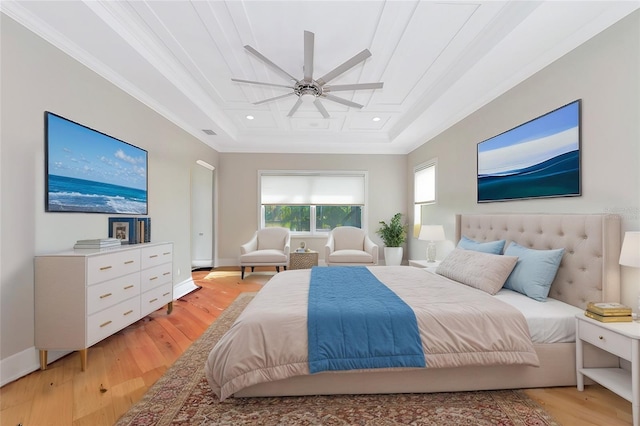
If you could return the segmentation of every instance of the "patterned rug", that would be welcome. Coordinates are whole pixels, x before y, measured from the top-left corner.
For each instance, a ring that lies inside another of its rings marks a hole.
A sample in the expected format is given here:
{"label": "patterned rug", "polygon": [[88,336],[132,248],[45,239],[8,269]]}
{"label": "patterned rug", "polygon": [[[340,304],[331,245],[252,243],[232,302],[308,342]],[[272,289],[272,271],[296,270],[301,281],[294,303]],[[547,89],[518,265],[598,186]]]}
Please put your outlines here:
{"label": "patterned rug", "polygon": [[536,403],[519,390],[418,394],[372,395],[351,395],[263,398],[230,398],[221,403],[213,394],[204,376],[204,363],[211,348],[231,325],[253,297],[251,293],[243,293],[234,302],[146,393],[116,424],[117,426],[132,425],[316,425],[475,425],[501,425],[505,426],[560,425]]}

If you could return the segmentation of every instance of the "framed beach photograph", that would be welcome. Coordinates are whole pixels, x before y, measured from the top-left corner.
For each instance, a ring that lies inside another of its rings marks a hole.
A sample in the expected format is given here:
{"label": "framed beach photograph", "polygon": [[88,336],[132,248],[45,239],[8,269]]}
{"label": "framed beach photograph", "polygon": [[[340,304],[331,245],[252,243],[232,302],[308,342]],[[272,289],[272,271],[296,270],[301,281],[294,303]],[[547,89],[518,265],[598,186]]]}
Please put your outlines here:
{"label": "framed beach photograph", "polygon": [[581,140],[580,122],[581,118],[581,100],[577,100],[496,136],[477,144],[477,203],[537,198],[581,196],[580,154]]}
{"label": "framed beach photograph", "polygon": [[132,244],[136,242],[135,218],[123,218],[113,217],[109,219],[109,238],[116,238],[120,240],[122,244]]}

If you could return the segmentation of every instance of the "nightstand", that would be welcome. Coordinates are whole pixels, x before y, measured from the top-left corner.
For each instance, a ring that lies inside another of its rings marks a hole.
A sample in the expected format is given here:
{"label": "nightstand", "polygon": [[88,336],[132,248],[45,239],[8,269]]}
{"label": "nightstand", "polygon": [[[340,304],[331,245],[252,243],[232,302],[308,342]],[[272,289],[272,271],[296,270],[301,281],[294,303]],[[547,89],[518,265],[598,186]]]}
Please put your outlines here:
{"label": "nightstand", "polygon": [[[640,324],[636,322],[612,323],[604,323],[589,318],[579,313],[576,317],[576,353],[577,387],[579,391],[584,391],[584,377],[586,376],[624,398],[632,403],[633,425],[640,426]],[[631,372],[621,368],[591,368],[583,366],[583,347],[584,341],[628,361],[631,363]]]}
{"label": "nightstand", "polygon": [[442,262],[438,260],[437,260],[433,262],[429,262],[426,260],[409,260],[409,265],[414,267],[423,268],[427,268],[436,267]]}

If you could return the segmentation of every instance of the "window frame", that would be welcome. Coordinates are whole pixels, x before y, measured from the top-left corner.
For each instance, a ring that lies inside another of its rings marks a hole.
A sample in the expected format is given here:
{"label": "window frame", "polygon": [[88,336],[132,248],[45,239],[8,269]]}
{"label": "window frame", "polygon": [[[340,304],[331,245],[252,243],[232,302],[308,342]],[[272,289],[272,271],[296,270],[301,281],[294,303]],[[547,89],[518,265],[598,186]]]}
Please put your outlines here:
{"label": "window frame", "polygon": [[[438,185],[438,159],[436,157],[414,166],[413,170],[414,178],[413,196],[414,210],[414,236],[418,237],[416,233],[419,233],[422,222],[422,206],[437,204],[437,199],[438,193],[437,189]],[[417,184],[417,173],[432,167],[433,167],[433,199],[420,201],[416,200]]]}
{"label": "window frame", "polygon": [[[308,176],[312,175],[325,176],[361,176],[363,179],[364,202],[361,206],[361,229],[367,229],[368,225],[368,211],[367,207],[368,199],[368,171],[356,170],[258,170],[257,182],[258,192],[257,190],[258,222],[260,229],[265,229],[265,208],[262,202],[262,177],[266,175],[279,176]],[[318,237],[327,237],[331,230],[316,230],[316,208],[319,204],[303,204],[310,207],[310,231],[291,231],[291,236]],[[340,204],[321,204],[323,205],[342,205]],[[282,205],[295,205],[293,204],[279,204]]]}

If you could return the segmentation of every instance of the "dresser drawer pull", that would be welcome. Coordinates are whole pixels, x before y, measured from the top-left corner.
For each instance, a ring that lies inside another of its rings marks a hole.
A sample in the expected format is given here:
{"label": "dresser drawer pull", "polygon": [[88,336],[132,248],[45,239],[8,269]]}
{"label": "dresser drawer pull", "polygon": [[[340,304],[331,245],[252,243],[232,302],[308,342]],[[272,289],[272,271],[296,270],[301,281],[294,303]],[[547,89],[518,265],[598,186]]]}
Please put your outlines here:
{"label": "dresser drawer pull", "polygon": [[134,287],[134,285],[127,285],[129,286],[125,286],[124,289],[126,290]]}
{"label": "dresser drawer pull", "polygon": [[149,280],[152,281],[158,279],[158,277],[156,276],[152,277],[150,277]]}
{"label": "dresser drawer pull", "polygon": [[100,268],[101,271],[110,269],[113,267],[111,266],[105,266]]}
{"label": "dresser drawer pull", "polygon": [[167,276],[165,275],[169,275],[172,273],[170,272],[166,272],[162,274],[164,275]]}
{"label": "dresser drawer pull", "polygon": [[110,320],[100,325],[100,328],[104,327],[112,323],[112,321]]}
{"label": "dresser drawer pull", "polygon": [[601,334],[598,338],[600,340],[604,340],[604,338]]}
{"label": "dresser drawer pull", "polygon": [[124,264],[130,264],[134,263],[134,260],[128,260],[130,261],[125,261]]}
{"label": "dresser drawer pull", "polygon": [[155,258],[159,256],[156,254],[154,255],[149,256],[149,258]]}
{"label": "dresser drawer pull", "polygon": [[169,292],[166,293],[165,294],[164,292],[163,297],[168,295],[171,293]]}
{"label": "dresser drawer pull", "polygon": [[128,315],[134,312],[132,311],[134,310],[130,310],[126,312],[122,315],[124,316]]}
{"label": "dresser drawer pull", "polygon": [[172,253],[170,252],[164,252],[163,255],[169,255]]}
{"label": "dresser drawer pull", "polygon": [[100,298],[101,299],[106,298],[112,295],[112,293],[106,293],[108,294],[101,295]]}
{"label": "dresser drawer pull", "polygon": [[152,303],[158,300],[159,299],[155,298],[151,300],[150,299],[149,303]]}

